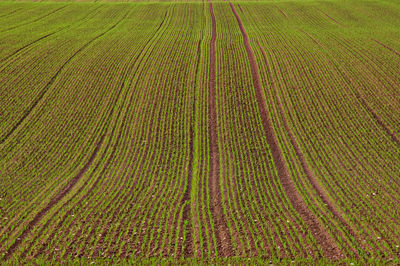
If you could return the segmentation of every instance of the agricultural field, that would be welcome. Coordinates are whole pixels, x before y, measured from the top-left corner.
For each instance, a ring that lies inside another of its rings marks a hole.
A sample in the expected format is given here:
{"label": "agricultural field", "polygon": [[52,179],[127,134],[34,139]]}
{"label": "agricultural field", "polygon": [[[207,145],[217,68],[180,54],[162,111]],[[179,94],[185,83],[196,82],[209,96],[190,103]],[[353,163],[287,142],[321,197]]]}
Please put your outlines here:
{"label": "agricultural field", "polygon": [[217,264],[314,263],[400,263],[400,3],[396,0],[279,0],[275,1],[147,2],[0,2],[0,260],[2,264],[59,262],[102,263],[213,263]]}

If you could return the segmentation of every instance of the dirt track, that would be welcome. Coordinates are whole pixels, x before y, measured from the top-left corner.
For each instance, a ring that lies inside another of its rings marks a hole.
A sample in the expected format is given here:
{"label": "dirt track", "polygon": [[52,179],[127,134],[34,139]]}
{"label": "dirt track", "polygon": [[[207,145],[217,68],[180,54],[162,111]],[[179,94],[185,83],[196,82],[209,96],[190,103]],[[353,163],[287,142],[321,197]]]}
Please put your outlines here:
{"label": "dirt track", "polygon": [[71,181],[69,181],[67,185],[46,205],[46,207],[36,214],[34,218],[30,221],[24,230],[14,243],[10,246],[5,255],[5,259],[9,258],[18,247],[25,238],[38,222],[40,222],[43,216],[69,192],[73,189],[76,184],[82,177],[86,172],[92,164],[97,154],[100,149],[105,137],[104,134],[100,139],[96,147],[90,157],[88,161],[85,165]]}
{"label": "dirt track", "polygon": [[308,208],[301,196],[294,185],[283,157],[283,155],[276,138],[274,134],[274,130],[271,122],[268,116],[268,113],[263,93],[255,57],[251,48],[248,37],[240,18],[233,4],[230,3],[231,8],[236,18],[242,34],[251,69],[253,79],[253,83],[263,125],[271,150],[275,164],[277,168],[279,177],[286,194],[294,207],[303,218],[310,228],[324,252],[325,256],[332,258],[337,258],[342,256],[338,248],[328,233],[319,222],[318,220]]}

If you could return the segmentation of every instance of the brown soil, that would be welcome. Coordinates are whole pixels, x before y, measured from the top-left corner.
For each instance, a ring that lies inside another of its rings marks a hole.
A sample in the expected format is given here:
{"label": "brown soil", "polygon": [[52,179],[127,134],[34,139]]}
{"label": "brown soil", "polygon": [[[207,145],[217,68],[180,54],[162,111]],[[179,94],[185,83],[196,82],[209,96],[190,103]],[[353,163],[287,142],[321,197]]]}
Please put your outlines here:
{"label": "brown soil", "polygon": [[373,41],[379,44],[387,49],[391,51],[397,55],[400,56],[400,52],[399,52],[391,47],[375,39],[372,39]]}
{"label": "brown soil", "polygon": [[298,192],[290,176],[289,171],[286,165],[277,140],[274,134],[274,130],[271,122],[268,116],[268,112],[265,102],[255,57],[249,42],[248,37],[240,18],[232,3],[230,3],[231,8],[236,18],[243,37],[244,46],[247,52],[253,79],[253,83],[263,126],[266,133],[267,140],[270,147],[274,162],[275,162],[280,180],[285,191],[293,206],[303,219],[308,225],[314,236],[323,250],[325,256],[329,258],[337,258],[342,256],[339,249],[331,237],[308,208],[301,196]]}
{"label": "brown soil", "polygon": [[322,13],[332,21],[338,25],[342,26],[343,27],[348,27],[342,23],[338,21],[334,18],[332,17],[328,14],[323,11],[318,9],[321,13]]}
{"label": "brown soil", "polygon": [[240,5],[241,4],[237,4],[241,12],[243,13],[243,11]]}
{"label": "brown soil", "polygon": [[226,257],[232,255],[233,255],[232,244],[227,224],[224,216],[222,204],[219,177],[219,154],[218,147],[217,124],[216,101],[216,55],[215,50],[216,34],[216,22],[212,2],[209,5],[212,22],[212,36],[210,44],[210,59],[209,82],[209,128],[210,170],[209,183],[211,203],[210,209],[214,218],[215,228],[214,227],[217,245],[218,256]]}
{"label": "brown soil", "polygon": [[276,6],[280,13],[287,19],[288,19],[288,17],[287,13],[283,11],[280,7]]}

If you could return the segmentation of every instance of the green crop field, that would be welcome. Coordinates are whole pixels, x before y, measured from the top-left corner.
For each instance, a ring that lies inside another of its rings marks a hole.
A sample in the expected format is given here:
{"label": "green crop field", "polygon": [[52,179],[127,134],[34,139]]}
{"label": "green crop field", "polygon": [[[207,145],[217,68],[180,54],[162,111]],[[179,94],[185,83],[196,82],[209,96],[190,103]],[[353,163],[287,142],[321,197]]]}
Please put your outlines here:
{"label": "green crop field", "polygon": [[400,2],[396,0],[280,0],[276,1],[132,2],[0,2],[0,264],[51,263],[112,264],[291,264],[400,264]]}

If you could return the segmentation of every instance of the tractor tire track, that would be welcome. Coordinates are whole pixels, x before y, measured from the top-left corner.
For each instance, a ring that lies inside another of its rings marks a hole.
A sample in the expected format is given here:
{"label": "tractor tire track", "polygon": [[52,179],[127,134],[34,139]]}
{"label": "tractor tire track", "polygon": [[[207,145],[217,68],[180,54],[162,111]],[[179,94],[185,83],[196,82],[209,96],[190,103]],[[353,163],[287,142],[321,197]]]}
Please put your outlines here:
{"label": "tractor tire track", "polygon": [[126,17],[128,13],[126,15],[105,31],[94,38],[81,47],[76,51],[69,57],[52,77],[48,83],[44,87],[40,92],[37,98],[33,102],[28,109],[25,110],[22,116],[18,121],[0,140],[0,145],[4,144],[4,143],[21,125],[24,121],[31,113],[40,102],[41,102],[51,86],[55,81],[59,75],[64,69],[74,58],[91,44],[112,30]]}
{"label": "tractor tire track", "polygon": [[47,204],[45,208],[38,212],[35,216],[28,224],[24,230],[21,234],[16,240],[8,249],[3,259],[6,260],[11,256],[33,228],[39,223],[44,215],[55,205],[63,198],[64,198],[67,193],[71,191],[76,184],[82,177],[87,171],[92,164],[97,154],[100,149],[106,135],[102,135],[100,139],[89,159],[85,166],[80,170],[76,176],[72,178],[62,190]]}
{"label": "tractor tire track", "polygon": [[[6,61],[20,52],[25,49],[44,39],[53,35],[60,32],[64,31],[64,30],[72,27],[72,25],[68,25],[68,26],[62,28],[51,33],[45,35],[23,46],[19,48],[4,58],[0,60],[0,63],[2,63]],[[77,24],[79,25],[83,24],[85,22],[84,20],[90,16],[93,13],[101,7],[97,7],[96,9],[91,12],[90,12],[84,17],[79,20],[82,20],[84,22]]]}
{"label": "tractor tire track", "polygon": [[395,54],[399,56],[400,56],[400,52],[399,52],[391,47],[375,39],[372,39],[372,40],[385,48],[389,50]]}
{"label": "tractor tire track", "polygon": [[[86,164],[75,177],[71,179],[63,189],[47,204],[45,208],[38,212],[33,219],[29,222],[27,226],[22,233],[12,245],[8,249],[4,258],[6,260],[12,255],[28,234],[34,227],[37,223],[41,221],[42,217],[55,205],[70,192],[82,177],[83,175],[89,168],[93,162],[104,140],[105,136],[104,134],[100,139],[100,140],[91,156]],[[46,86],[47,89],[53,83],[57,76],[66,65],[69,62],[80,52],[82,51],[92,43],[113,29],[121,22],[126,18],[129,13],[128,11],[123,18],[122,18],[107,30],[94,38],[87,43],[75,52],[61,67]],[[40,100],[40,99],[36,103],[35,107]]]}
{"label": "tractor tire track", "polygon": [[353,92],[354,93],[356,97],[375,120],[377,123],[386,133],[388,135],[391,137],[393,142],[395,142],[400,148],[400,138],[396,132],[395,130],[385,123],[381,116],[373,109],[367,101],[365,97],[360,93],[358,89],[354,89]]}
{"label": "tractor tire track", "polygon": [[[147,49],[148,45],[153,43],[154,40],[158,34],[166,19],[169,10],[167,10],[162,21],[151,38],[145,43],[144,48],[136,57],[135,62],[140,62],[137,64],[132,64],[131,68],[128,72],[135,70],[128,84],[133,88],[137,88],[137,80],[132,87],[133,78],[137,75],[141,75],[143,69],[137,74],[139,70],[134,67],[142,64],[143,60],[146,60],[144,56],[141,56],[147,53],[151,54],[155,46],[151,47]],[[95,188],[100,181],[102,176],[115,154],[119,140],[122,134],[123,128],[126,124],[127,116],[127,111],[125,111],[123,116],[119,135],[115,145],[114,145],[112,154],[109,158],[106,166],[103,170],[102,173],[89,190],[77,204],[77,205],[92,194]],[[101,245],[105,240],[105,236],[107,235],[109,228],[105,227],[106,228],[102,231],[102,235],[94,251],[93,250],[93,255],[96,255]],[[133,193],[137,179],[135,181],[131,188],[130,192],[126,194],[121,202],[126,202]],[[134,103],[134,93],[133,89],[128,96],[129,100],[128,103]],[[106,209],[109,209],[111,204],[117,200],[120,194],[116,194],[107,206]],[[118,217],[117,213],[120,208],[116,208],[118,209],[111,214],[112,218],[112,221]],[[95,234],[95,228],[90,231],[86,240],[89,241],[90,237]],[[96,220],[95,224],[100,224],[102,219],[104,215],[102,215]],[[134,151],[132,142],[129,148],[129,153],[131,153],[133,149]],[[146,145],[146,150],[143,156],[146,156],[149,148]],[[123,163],[125,166],[129,158],[128,155]],[[140,169],[142,169],[145,160],[143,159]],[[137,153],[133,160],[133,161],[137,161]],[[138,121],[135,121],[134,129],[136,126]],[[94,210],[96,210],[100,203],[99,202]],[[160,34],[165,34],[165,29],[164,31]],[[125,184],[129,180],[125,179]],[[76,237],[78,237],[81,232],[79,232]],[[85,247],[89,242],[85,242]],[[139,104],[140,107],[144,104]],[[94,211],[90,214],[93,215]],[[126,105],[130,107],[130,104]]]}
{"label": "tractor tire track", "polygon": [[[122,112],[124,113],[118,135],[115,144],[112,149],[112,152],[104,166],[101,173],[87,192],[75,205],[75,207],[79,205],[90,196],[97,185],[100,181],[109,165],[114,157],[116,152],[117,146],[122,135],[123,128],[126,122],[126,112]],[[166,11],[164,18],[152,37],[146,42],[144,46],[145,48],[137,55],[133,61],[134,62],[126,73],[130,73],[134,67],[136,62],[140,59],[140,64],[144,58],[140,58],[144,52],[146,47],[152,42],[159,31],[165,20],[167,12]],[[70,214],[74,208],[70,208],[66,213],[56,227],[56,228],[60,228]],[[63,205],[63,207],[67,206],[79,193],[83,191],[84,188],[88,183],[89,178],[85,183],[74,195],[70,200]],[[35,256],[37,257],[43,253],[48,245],[47,242]],[[116,121],[118,121],[121,116],[122,111],[121,108],[118,112]],[[125,96],[124,100],[121,106],[125,106],[125,101],[126,103],[128,97]],[[131,93],[129,102],[132,103],[133,101],[133,94]],[[113,127],[112,131],[110,136],[114,136],[115,127]],[[50,239],[57,233],[57,230],[54,230]],[[120,92],[123,91],[124,83],[119,89]],[[108,150],[111,142],[110,140],[107,145],[106,150]],[[115,196],[111,202],[115,202],[116,198]],[[100,160],[101,161],[104,159],[105,153]],[[100,219],[98,219],[96,224],[100,223]],[[119,92],[117,99],[121,97]],[[111,113],[115,112],[114,111],[114,106]],[[132,152],[132,146],[129,151]],[[99,202],[95,209],[101,203]],[[42,230],[48,226],[48,223]],[[135,71],[133,77],[137,72]],[[41,232],[37,235],[40,236]],[[104,231],[102,235],[105,235]],[[99,166],[97,164],[96,168]]]}
{"label": "tractor tire track", "polygon": [[[353,93],[360,102],[360,97],[359,93],[360,94],[358,89],[356,89],[357,87],[352,80],[352,79],[347,72],[340,68],[338,68],[339,63],[330,56],[325,52],[324,52],[328,57],[330,62],[334,65],[337,70],[341,75],[344,80],[350,88],[355,88],[351,90],[353,91]],[[303,30],[299,29],[302,32],[308,36],[312,41],[323,49],[327,48],[317,40],[310,34]],[[399,136],[398,135],[397,137],[395,131],[388,126],[386,126],[386,122],[384,127],[389,127],[385,131],[389,136],[391,132],[392,134],[393,132],[395,139],[396,137],[400,140]],[[367,107],[366,102],[361,102],[361,106],[365,107],[368,112],[372,111]],[[379,175],[379,172],[377,172],[373,165],[369,164],[371,168],[375,173],[375,175]],[[356,155],[349,149],[350,153],[352,153],[353,158],[355,158],[358,162],[358,159]],[[367,173],[368,171],[365,167],[360,161],[359,164]],[[371,113],[373,118],[374,118],[382,128],[382,124],[379,124],[379,120],[378,122],[372,113]],[[394,196],[392,200],[399,202]],[[383,119],[380,123],[384,123]]]}
{"label": "tractor tire track", "polygon": [[43,36],[21,47],[16,50],[11,54],[0,60],[0,64],[1,63],[8,60],[10,58],[17,54],[21,51],[30,46],[44,39],[53,35],[58,32],[62,31],[64,29],[68,27],[65,27],[60,30],[56,31],[53,32]]}
{"label": "tractor tire track", "polygon": [[316,8],[318,11],[325,15],[325,16],[336,24],[343,27],[347,27],[347,26],[337,20],[325,12],[317,8]]}
{"label": "tractor tire track", "polygon": [[[22,224],[22,220],[21,220],[16,224],[14,224],[14,226],[15,227],[19,226],[20,224],[21,222]],[[94,40],[94,39],[90,41],[91,42],[95,41]],[[83,50],[83,48],[82,46],[80,50]],[[9,228],[11,226],[13,226],[12,224],[10,226],[9,224]],[[1,142],[0,142],[1,145],[3,143]],[[86,46],[89,44],[84,45]],[[97,38],[96,36],[95,40]],[[72,58],[71,56],[70,60]],[[77,54],[76,52],[75,55]]]}
{"label": "tractor tire track", "polygon": [[[367,107],[369,106],[364,96],[365,103],[360,99],[361,95],[357,85],[353,83],[352,79],[344,69],[338,67],[339,63],[331,56],[325,51],[324,53],[327,57],[329,61],[335,68],[340,74],[344,81],[350,89],[350,90],[354,95],[360,102],[361,107],[366,109],[367,113],[371,113],[372,109],[370,111]],[[375,243],[373,248],[369,243],[365,242],[365,240],[369,236],[365,236],[365,233],[358,231],[358,235],[354,235],[357,242],[363,246],[364,249],[367,245],[370,251],[374,249],[381,250]],[[354,158],[358,165],[359,165],[364,169],[364,173],[360,173],[360,175],[370,172],[365,166],[365,165],[358,160],[358,158],[351,149],[348,149],[350,157]],[[320,43],[312,36],[306,32],[302,30],[300,30],[313,40],[313,42],[325,50],[325,46]],[[392,220],[396,224],[398,224],[397,220],[393,219],[391,215],[384,210],[382,210],[385,216]],[[330,119],[328,114],[332,113],[332,110],[328,111],[323,108],[323,112],[326,114],[325,117],[328,117],[329,123],[334,124]],[[373,226],[373,230],[382,234],[377,227]],[[376,171],[373,166],[369,164],[372,168],[376,175],[380,175]],[[392,196],[392,200],[397,201],[397,199]],[[363,206],[368,209],[364,201]],[[364,239],[363,241],[360,237],[361,233]],[[344,193],[343,187],[339,189]],[[341,167],[346,167],[341,163],[340,161]],[[339,110],[335,110],[333,112],[340,112]],[[363,153],[356,148],[361,154]],[[321,161],[321,158],[319,154],[318,156]],[[343,143],[345,143],[341,137]],[[386,191],[386,188],[382,188]],[[360,227],[359,223],[358,225],[359,229]],[[392,230],[390,233],[394,233]],[[321,106],[324,107],[323,103]],[[332,176],[334,174],[329,174]],[[392,193],[387,193],[390,195]],[[374,199],[375,204],[377,205]],[[334,104],[331,106],[335,106]]]}
{"label": "tractor tire track", "polygon": [[20,8],[16,9],[10,12],[4,14],[0,16],[0,18],[4,18],[13,14],[19,11],[20,10],[24,9],[23,8]]}
{"label": "tractor tire track", "polygon": [[[80,194],[88,184],[90,179],[92,178],[94,172],[96,172],[99,166],[101,161],[103,161],[106,154],[107,153],[103,153],[99,161],[96,165],[94,170],[89,177],[84,183],[71,198],[62,205],[56,213],[57,214],[66,206],[72,203],[76,196]],[[70,216],[74,208],[70,208],[64,215],[60,222],[57,224],[56,228],[51,235],[49,239],[53,239],[58,231],[57,229],[61,228],[66,219]],[[82,197],[75,206],[82,203],[86,198],[87,195],[90,194],[93,189],[97,184],[101,178],[95,180],[92,186],[89,190],[87,194]],[[105,164],[101,173],[99,176],[103,176],[103,175],[115,153],[115,147],[114,147],[111,154],[109,158]],[[40,237],[44,231],[50,225],[51,221],[50,219],[42,228],[40,232],[37,235],[36,239]],[[44,252],[48,245],[46,242],[35,256],[35,259]],[[106,152],[110,148],[111,140],[109,140],[105,148]],[[117,97],[116,98],[116,103],[121,96],[122,89],[120,89]],[[110,135],[110,136],[114,136],[114,131],[116,130],[116,126],[114,126]],[[118,112],[116,121],[118,121],[121,113],[121,108]],[[27,251],[31,250],[35,241],[32,241],[32,244]],[[118,143],[121,135],[120,133],[117,138],[116,143]],[[112,109],[111,114],[115,112],[114,111],[115,105],[114,104]],[[26,254],[23,254],[22,257],[26,256]],[[123,102],[122,106],[125,104]]]}
{"label": "tractor tire track", "polygon": [[216,248],[219,256],[225,257],[231,255],[233,251],[229,230],[224,215],[221,196],[219,177],[219,157],[218,144],[217,123],[216,100],[216,56],[215,47],[217,31],[216,30],[216,21],[213,9],[213,5],[210,1],[209,7],[212,20],[212,37],[210,43],[210,58],[209,81],[209,154],[210,171],[209,178],[210,206],[210,207],[215,224]]}
{"label": "tractor tire track", "polygon": [[[384,120],[371,106],[365,96],[362,95],[359,89],[355,86],[352,90],[357,99],[359,100],[361,104],[370,114],[380,127],[384,130],[386,134],[390,136],[393,142],[398,146],[400,146],[400,137],[394,129],[384,121]],[[394,51],[392,50],[387,47],[382,43],[376,40],[373,41],[375,41],[379,44],[392,51]],[[348,84],[352,84],[353,83],[349,81],[349,79],[346,74],[345,78]],[[350,48],[343,45],[350,53],[353,52],[349,49]],[[367,64],[364,62],[362,62],[363,65]],[[397,51],[394,50],[396,53]]]}
{"label": "tractor tire track", "polygon": [[34,23],[39,21],[49,16],[54,14],[63,9],[67,7],[69,5],[65,5],[47,14],[32,21],[31,21],[21,24],[5,29],[1,31],[1,33],[16,29],[17,28]]}
{"label": "tractor tire track", "polygon": [[281,14],[282,14],[285,19],[288,19],[289,18],[286,12],[283,10],[278,6],[276,6],[276,7]]}
{"label": "tractor tire track", "polygon": [[[351,235],[357,237],[357,235],[350,225],[346,221],[338,210],[335,204],[331,201],[329,197],[319,183],[308,165],[304,156],[298,144],[296,139],[291,130],[285,117],[282,105],[277,93],[276,87],[274,82],[272,82],[271,87],[276,100],[278,109],[283,123],[286,131],[289,135],[290,141],[300,162],[301,166],[306,174],[306,175],[312,186],[329,210],[346,229]],[[262,53],[267,71],[267,74],[272,78],[272,72],[268,63],[265,51],[261,46],[257,40],[258,47]],[[356,250],[352,249],[353,254],[357,255]]]}
{"label": "tractor tire track", "polygon": [[182,220],[183,224],[181,226],[182,232],[186,221],[187,227],[185,227],[190,229],[186,231],[187,233],[185,241],[181,251],[185,257],[190,257],[193,253],[193,238],[190,226],[192,225],[191,218],[191,195],[193,175],[194,146],[194,128],[196,123],[195,119],[196,101],[196,84],[197,84],[199,64],[201,56],[201,46],[202,40],[199,40],[197,50],[197,62],[195,70],[196,75],[194,84],[193,88],[192,105],[192,112],[190,125],[189,132],[189,151],[188,174],[188,183],[181,202],[181,206],[185,206],[183,211]]}
{"label": "tractor tire track", "polygon": [[[344,227],[347,231],[344,231],[347,237],[354,238],[353,244],[360,245],[365,249],[367,246],[371,251],[371,246],[365,242],[365,239],[368,238],[364,233],[357,230],[358,229],[350,230],[346,225],[345,227]],[[324,114],[325,114],[324,119],[327,117],[329,124],[333,125],[335,123],[331,119],[329,114],[334,113],[341,112],[338,110],[329,111],[324,108],[325,105],[331,106],[329,105],[335,106],[334,104],[326,103],[319,102],[319,106],[321,106]],[[300,29],[298,30],[302,32],[310,38],[315,44],[324,49],[325,47],[317,40],[310,34]],[[337,62],[325,51],[324,53],[327,57],[329,61],[335,66],[337,66]],[[317,153],[317,160],[323,160],[322,157],[329,157],[329,155],[325,153],[323,156]],[[343,75],[345,72],[336,67],[338,71],[344,79],[347,80],[346,75]],[[354,251],[354,248],[349,246],[352,255],[358,256]],[[358,161],[357,156],[350,150],[351,156]],[[329,176],[335,176],[328,169]],[[310,78],[306,75],[308,82],[311,83]],[[342,193],[345,193],[342,187],[339,187]],[[308,108],[305,112],[312,112]],[[335,139],[335,142],[339,147],[340,145]],[[300,49],[295,51],[300,54]],[[301,124],[303,131],[305,130],[303,125]],[[349,228],[355,228],[353,219],[353,227]],[[339,231],[340,237],[343,234]],[[359,165],[362,165],[363,169],[364,167],[359,161]],[[358,228],[360,228],[358,222],[357,224]],[[333,192],[336,197],[337,193]],[[292,102],[292,106],[296,103]],[[344,167],[342,163],[340,167]],[[306,98],[311,96],[307,95]],[[378,230],[376,227],[374,230]],[[340,137],[342,140],[344,138]]]}
{"label": "tractor tire track", "polygon": [[343,256],[336,244],[327,231],[323,227],[315,216],[308,208],[298,191],[292,180],[288,169],[285,163],[285,161],[274,132],[273,126],[268,116],[268,113],[264,98],[263,91],[254,54],[250,45],[248,37],[241,20],[235,8],[231,2],[230,5],[231,9],[237,20],[243,39],[244,44],[249,60],[257,102],[259,107],[261,119],[271,151],[284,191],[295,209],[301,216],[311,231],[324,253],[324,255],[331,259],[341,257]]}

